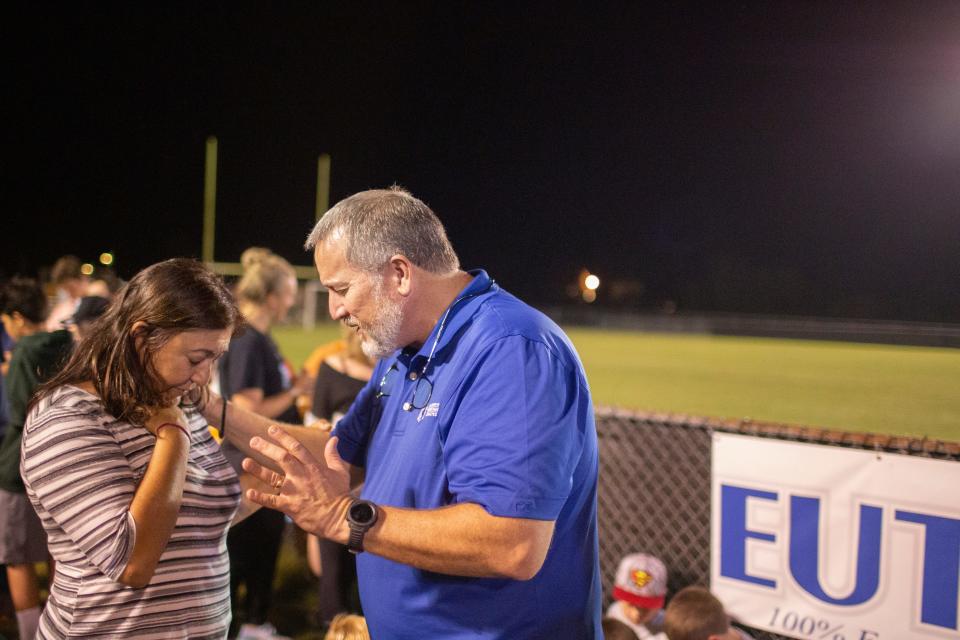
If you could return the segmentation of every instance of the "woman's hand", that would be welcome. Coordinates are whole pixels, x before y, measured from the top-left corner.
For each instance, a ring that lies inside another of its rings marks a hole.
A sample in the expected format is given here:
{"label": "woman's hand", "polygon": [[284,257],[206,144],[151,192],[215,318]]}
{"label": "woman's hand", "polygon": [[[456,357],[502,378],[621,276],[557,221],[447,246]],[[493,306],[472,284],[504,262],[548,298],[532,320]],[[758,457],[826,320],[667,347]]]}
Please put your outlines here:
{"label": "woman's hand", "polygon": [[182,426],[184,429],[189,430],[189,425],[186,417],[183,412],[177,404],[166,406],[155,409],[147,420],[144,425],[147,430],[156,437],[158,434],[157,430],[162,424],[171,423]]}
{"label": "woman's hand", "polygon": [[316,379],[308,374],[305,370],[303,370],[292,380],[291,390],[295,396],[308,395],[312,394],[315,385]]}
{"label": "woman's hand", "polygon": [[318,419],[304,426],[311,429],[316,429],[328,433],[332,432],[333,426],[330,421],[323,419]]}
{"label": "woman's hand", "polygon": [[[146,586],[152,579],[161,555],[166,547],[176,523],[182,499],[190,446],[190,437],[187,419],[176,404],[154,409],[145,423],[144,427],[158,438],[149,463],[131,502],[129,510],[136,524],[136,536],[133,550],[127,565],[119,579],[122,584],[138,588]],[[163,424],[178,425],[169,427],[159,430]]]}

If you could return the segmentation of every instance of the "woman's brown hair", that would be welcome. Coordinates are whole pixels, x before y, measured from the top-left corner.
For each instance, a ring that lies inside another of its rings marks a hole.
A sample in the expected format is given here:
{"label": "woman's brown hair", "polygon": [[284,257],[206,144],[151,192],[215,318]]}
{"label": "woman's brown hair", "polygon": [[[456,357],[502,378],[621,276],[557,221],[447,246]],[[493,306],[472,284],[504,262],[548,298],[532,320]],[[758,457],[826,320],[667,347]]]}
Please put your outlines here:
{"label": "woman's brown hair", "polygon": [[[155,264],[139,272],[116,294],[106,312],[94,324],[88,337],[79,343],[61,371],[37,390],[35,402],[61,385],[91,381],[106,411],[120,420],[142,425],[152,410],[163,405],[163,389],[152,364],[152,357],[173,335],[190,330],[239,330],[240,315],[232,295],[221,279],[197,261],[178,258]],[[143,354],[137,348],[135,338],[142,338]],[[144,324],[134,332],[134,326],[138,321]]]}

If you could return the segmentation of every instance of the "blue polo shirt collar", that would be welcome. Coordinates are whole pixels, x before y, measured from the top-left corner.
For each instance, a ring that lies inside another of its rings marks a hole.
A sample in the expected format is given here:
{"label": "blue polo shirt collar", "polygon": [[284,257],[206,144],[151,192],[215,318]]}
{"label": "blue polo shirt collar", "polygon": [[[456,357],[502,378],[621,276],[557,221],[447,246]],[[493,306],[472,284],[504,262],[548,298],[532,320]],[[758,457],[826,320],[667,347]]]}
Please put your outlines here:
{"label": "blue polo shirt collar", "polygon": [[[434,360],[458,334],[461,327],[472,317],[476,310],[489,295],[499,290],[499,286],[482,268],[468,271],[473,278],[458,294],[452,303],[443,331],[434,353]],[[397,357],[398,361],[408,369],[422,367],[432,349],[446,310],[444,310],[428,337],[418,349],[408,348],[401,350]]]}

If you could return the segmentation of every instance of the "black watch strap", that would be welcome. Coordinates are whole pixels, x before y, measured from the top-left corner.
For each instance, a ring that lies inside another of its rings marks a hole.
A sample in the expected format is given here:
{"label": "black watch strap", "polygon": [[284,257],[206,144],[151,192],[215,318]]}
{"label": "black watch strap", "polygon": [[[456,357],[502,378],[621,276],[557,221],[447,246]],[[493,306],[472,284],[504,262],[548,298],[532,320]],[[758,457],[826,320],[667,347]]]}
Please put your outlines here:
{"label": "black watch strap", "polygon": [[349,551],[355,554],[363,552],[363,540],[365,536],[366,529],[350,525],[350,535],[347,547]]}
{"label": "black watch strap", "polygon": [[347,547],[350,552],[357,554],[364,551],[363,543],[366,532],[377,522],[379,514],[377,506],[373,503],[365,500],[354,500],[348,509],[346,518],[350,531]]}

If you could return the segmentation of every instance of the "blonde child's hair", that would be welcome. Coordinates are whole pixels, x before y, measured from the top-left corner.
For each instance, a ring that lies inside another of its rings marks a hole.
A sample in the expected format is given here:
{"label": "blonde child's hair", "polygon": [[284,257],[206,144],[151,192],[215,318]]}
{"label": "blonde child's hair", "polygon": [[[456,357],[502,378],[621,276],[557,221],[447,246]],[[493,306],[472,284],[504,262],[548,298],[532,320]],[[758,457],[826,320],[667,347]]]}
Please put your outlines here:
{"label": "blonde child's hair", "polygon": [[326,634],[323,640],[370,640],[369,631],[364,617],[358,615],[341,613],[335,616],[331,622]]}

